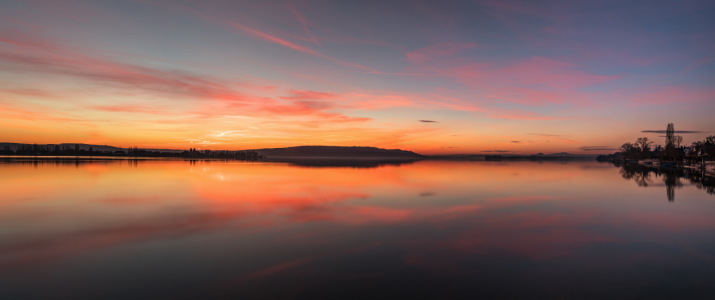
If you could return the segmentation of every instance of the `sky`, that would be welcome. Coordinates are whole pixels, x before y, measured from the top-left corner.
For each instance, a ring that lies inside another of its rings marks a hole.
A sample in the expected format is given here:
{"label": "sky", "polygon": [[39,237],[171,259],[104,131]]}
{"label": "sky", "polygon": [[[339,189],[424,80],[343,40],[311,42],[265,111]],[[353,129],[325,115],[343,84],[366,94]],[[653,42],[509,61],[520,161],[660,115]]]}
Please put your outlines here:
{"label": "sky", "polygon": [[304,0],[288,1],[61,0],[2,0],[0,10],[0,142],[106,144],[120,147],[225,149],[233,150],[311,145],[362,146],[405,149],[424,154],[491,153],[612,153],[622,144],[644,136],[664,145],[663,131],[671,121],[687,145],[715,132],[715,1],[369,1]]}

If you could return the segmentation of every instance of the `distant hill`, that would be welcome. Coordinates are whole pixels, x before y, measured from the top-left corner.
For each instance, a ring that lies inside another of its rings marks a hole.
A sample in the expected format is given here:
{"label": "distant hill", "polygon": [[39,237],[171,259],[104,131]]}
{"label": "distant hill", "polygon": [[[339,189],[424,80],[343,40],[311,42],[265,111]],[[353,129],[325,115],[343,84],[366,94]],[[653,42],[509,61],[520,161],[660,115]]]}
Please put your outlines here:
{"label": "distant hill", "polygon": [[304,157],[323,158],[412,158],[416,159],[423,158],[423,156],[414,152],[397,149],[385,149],[373,147],[354,147],[332,146],[295,146],[297,147],[257,149],[252,150],[268,158]]}

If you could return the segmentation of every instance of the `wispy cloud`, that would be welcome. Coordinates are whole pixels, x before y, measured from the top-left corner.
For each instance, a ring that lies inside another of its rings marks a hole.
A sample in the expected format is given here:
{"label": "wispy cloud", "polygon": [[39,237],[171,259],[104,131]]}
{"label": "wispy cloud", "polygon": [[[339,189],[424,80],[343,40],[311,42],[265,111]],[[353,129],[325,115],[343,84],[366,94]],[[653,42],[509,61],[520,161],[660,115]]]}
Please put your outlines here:
{"label": "wispy cloud", "polygon": [[[371,72],[378,72],[378,70],[357,63],[344,60],[324,53],[314,49],[289,40],[276,34],[270,33],[265,30],[261,30],[247,24],[241,23],[223,18],[197,9],[186,5],[174,4],[168,5],[160,5],[161,7],[170,9],[180,11],[207,22],[230,28],[235,29],[254,37],[301,53],[319,58],[335,64],[354,69]],[[311,42],[317,45],[321,45],[309,29],[307,19],[296,9],[291,9],[291,13],[295,16],[309,34]]]}
{"label": "wispy cloud", "polygon": [[292,14],[295,16],[298,21],[302,25],[304,30],[310,41],[311,41],[316,45],[320,46],[319,42],[312,32],[309,27],[309,23],[302,13],[295,8],[296,7],[291,7],[290,9]]}
{"label": "wispy cloud", "polygon": [[80,53],[57,44],[27,36],[14,35],[10,36],[0,36],[4,42],[16,46],[7,50],[0,50],[0,63],[4,64],[5,68],[19,72],[30,72],[56,74],[89,80],[99,83],[128,87],[153,92],[169,93],[175,95],[184,95],[208,97],[216,95],[229,93],[230,88],[226,85],[215,80],[182,71],[155,69],[116,61]]}
{"label": "wispy cloud", "polygon": [[240,30],[249,34],[255,37],[272,43],[277,44],[296,51],[306,54],[316,56],[323,56],[320,53],[310,48],[303,46],[297,44],[270,34],[254,29],[236,22],[224,21],[224,23],[234,28],[240,29]]}
{"label": "wispy cloud", "polygon": [[364,71],[373,72],[378,72],[378,71],[369,67],[359,64],[339,59],[322,53],[308,47],[299,45],[295,43],[271,34],[231,21],[221,21],[231,27],[236,28],[253,36],[266,41],[283,46],[285,47],[302,53],[320,58],[339,65]]}
{"label": "wispy cloud", "polygon": [[419,122],[428,123],[437,123],[437,121],[431,120],[419,120]]}

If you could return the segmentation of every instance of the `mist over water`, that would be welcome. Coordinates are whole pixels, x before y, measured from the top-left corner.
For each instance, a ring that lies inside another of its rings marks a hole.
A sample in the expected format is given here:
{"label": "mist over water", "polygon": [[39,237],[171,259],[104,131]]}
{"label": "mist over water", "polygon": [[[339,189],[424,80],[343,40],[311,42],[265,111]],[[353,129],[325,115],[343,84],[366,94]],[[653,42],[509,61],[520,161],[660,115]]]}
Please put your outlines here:
{"label": "mist over water", "polygon": [[125,299],[190,298],[225,296],[246,299],[364,298],[378,296],[425,298],[525,297],[534,298],[709,298],[715,294],[715,200],[712,180],[689,173],[664,173],[594,162],[471,162],[429,161],[349,165],[203,161],[3,161],[0,168],[0,299],[84,297]]}

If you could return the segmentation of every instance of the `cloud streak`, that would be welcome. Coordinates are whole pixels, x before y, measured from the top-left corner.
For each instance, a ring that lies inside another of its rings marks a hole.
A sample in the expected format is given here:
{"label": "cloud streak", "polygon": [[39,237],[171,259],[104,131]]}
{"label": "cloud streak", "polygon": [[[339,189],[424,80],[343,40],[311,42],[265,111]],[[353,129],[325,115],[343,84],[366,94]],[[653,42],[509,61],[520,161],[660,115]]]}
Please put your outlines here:
{"label": "cloud streak", "polygon": [[310,41],[312,41],[315,45],[320,46],[319,42],[312,32],[309,27],[309,23],[303,15],[296,8],[292,7],[291,8],[291,13],[295,16],[298,21],[303,27],[304,30]]}
{"label": "cloud streak", "polygon": [[317,57],[336,64],[347,67],[369,72],[379,72],[376,70],[366,66],[351,62],[342,60],[322,53],[307,47],[299,45],[279,37],[249,27],[236,22],[228,21],[222,21],[229,26],[240,30],[260,39],[294,50],[301,53]]}

